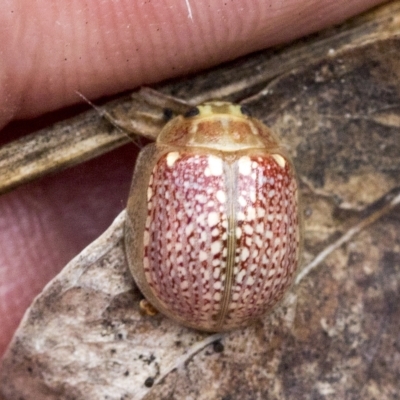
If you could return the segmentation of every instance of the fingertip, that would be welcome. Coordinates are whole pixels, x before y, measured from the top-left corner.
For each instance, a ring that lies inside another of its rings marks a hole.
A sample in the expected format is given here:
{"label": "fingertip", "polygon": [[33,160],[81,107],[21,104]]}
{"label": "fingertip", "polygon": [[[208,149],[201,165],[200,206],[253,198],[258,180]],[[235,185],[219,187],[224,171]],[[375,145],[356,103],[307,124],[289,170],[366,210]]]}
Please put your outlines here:
{"label": "fingertip", "polygon": [[[30,117],[81,101],[76,90],[91,98],[112,94],[128,89],[196,71],[233,59],[247,53],[296,38],[342,20],[383,1],[381,0],[361,0],[350,2],[343,0],[334,3],[327,0],[302,1],[294,0],[265,2],[260,0],[244,1],[223,0],[198,2],[191,0],[133,2],[129,0],[114,2],[101,2],[90,0],[84,3],[55,1],[50,5],[42,0],[35,2],[30,2],[11,13],[11,8],[3,15],[9,34],[4,36],[3,46],[7,55],[3,62],[1,81],[7,85],[7,91],[0,93],[0,105],[4,106],[0,118],[3,123],[13,117],[22,118]],[[11,34],[16,26],[20,27],[17,36]]]}

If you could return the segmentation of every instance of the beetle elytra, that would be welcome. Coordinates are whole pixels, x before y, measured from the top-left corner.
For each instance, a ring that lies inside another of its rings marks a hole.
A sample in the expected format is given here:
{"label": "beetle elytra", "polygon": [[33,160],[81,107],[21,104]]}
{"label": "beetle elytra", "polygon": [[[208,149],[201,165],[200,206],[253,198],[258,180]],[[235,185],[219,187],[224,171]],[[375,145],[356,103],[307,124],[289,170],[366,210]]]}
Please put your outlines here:
{"label": "beetle elytra", "polygon": [[140,154],[135,170],[127,208],[126,237],[126,251],[131,271],[137,284],[148,301],[162,313],[187,326],[206,331],[224,331],[244,326],[269,310],[280,300],[292,282],[298,265],[301,245],[298,188],[293,164],[273,133],[257,119],[250,117],[242,107],[230,103],[216,101],[202,104],[185,115],[174,118],[162,130],[156,142],[145,147]]}

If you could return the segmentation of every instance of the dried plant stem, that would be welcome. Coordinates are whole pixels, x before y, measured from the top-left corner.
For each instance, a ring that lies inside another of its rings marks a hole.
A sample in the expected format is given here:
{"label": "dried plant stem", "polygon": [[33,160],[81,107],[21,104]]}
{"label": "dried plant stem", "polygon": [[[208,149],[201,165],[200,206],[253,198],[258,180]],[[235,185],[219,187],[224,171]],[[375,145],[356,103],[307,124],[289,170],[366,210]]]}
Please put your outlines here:
{"label": "dried plant stem", "polygon": [[382,198],[367,208],[373,210],[378,202],[380,206],[375,212],[370,213],[349,229],[338,239],[329,245],[314,258],[309,264],[304,267],[296,277],[295,284],[299,284],[303,278],[319,265],[334,251],[344,244],[349,242],[353,237],[385,215],[395,208],[400,202],[400,188],[395,188]]}

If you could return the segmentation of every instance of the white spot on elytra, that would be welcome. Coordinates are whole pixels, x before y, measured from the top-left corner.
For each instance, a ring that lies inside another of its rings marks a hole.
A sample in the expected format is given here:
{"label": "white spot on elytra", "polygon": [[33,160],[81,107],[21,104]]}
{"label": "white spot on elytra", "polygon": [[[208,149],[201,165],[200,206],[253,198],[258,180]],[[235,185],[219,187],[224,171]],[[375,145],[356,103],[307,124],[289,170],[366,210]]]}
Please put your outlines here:
{"label": "white spot on elytra", "polygon": [[254,283],[254,278],[251,276],[249,276],[247,280],[247,284],[248,286],[252,286]]}
{"label": "white spot on elytra", "polygon": [[232,298],[233,301],[237,301],[239,298],[239,293],[233,293]]}
{"label": "white spot on elytra", "polygon": [[147,190],[147,201],[151,201],[149,200],[151,199],[153,195],[153,191],[151,187],[149,186]]}
{"label": "white spot on elytra", "polygon": [[249,207],[247,210],[247,220],[254,220],[256,216],[256,211],[254,207]]}
{"label": "white spot on elytra", "polygon": [[247,156],[242,156],[238,161],[238,169],[240,174],[245,175],[250,175],[251,171],[251,161],[249,157]]}
{"label": "white spot on elytra", "polygon": [[214,293],[213,299],[216,301],[219,301],[221,298],[221,293],[219,292],[215,292],[217,293]]}
{"label": "white spot on elytra", "polygon": [[247,203],[246,202],[245,198],[243,196],[239,196],[238,200],[239,204],[243,207],[245,207]]}
{"label": "white spot on elytra", "polygon": [[194,225],[191,223],[190,223],[186,226],[185,231],[186,236],[191,236],[189,235],[193,232],[194,228]]}
{"label": "white spot on elytra", "polygon": [[273,231],[267,231],[265,232],[265,236],[267,239],[271,239],[273,235],[272,232]]}
{"label": "white spot on elytra", "polygon": [[215,267],[220,266],[221,263],[219,259],[214,259],[212,262],[212,266]]}
{"label": "white spot on elytra", "polygon": [[237,275],[236,281],[239,283],[243,282],[244,277],[246,273],[246,272],[243,268]]}
{"label": "white spot on elytra", "polygon": [[248,235],[252,235],[254,231],[253,227],[251,225],[247,224],[245,224],[244,227],[244,232]]}
{"label": "white spot on elytra", "polygon": [[200,263],[201,262],[207,260],[208,256],[206,252],[204,251],[200,251],[199,256]]}
{"label": "white spot on elytra", "polygon": [[168,154],[166,159],[168,167],[172,167],[177,160],[180,156],[178,152],[172,152]]}
{"label": "white spot on elytra", "polygon": [[181,282],[181,287],[183,290],[188,289],[188,287],[189,285],[187,280],[185,280]]}
{"label": "white spot on elytra", "polygon": [[[210,175],[217,176],[221,176],[223,173],[223,164],[222,159],[219,158],[213,155],[209,155],[211,156],[208,156],[208,172]],[[207,175],[206,172],[205,170],[205,174]]]}
{"label": "white spot on elytra", "polygon": [[242,229],[240,227],[236,227],[236,235],[237,239],[240,239],[242,234]]}
{"label": "white spot on elytra", "polygon": [[151,223],[151,218],[149,217],[147,217],[145,227],[148,229],[150,227]]}
{"label": "white spot on elytra", "polygon": [[265,215],[265,209],[261,207],[258,207],[257,210],[257,214],[259,218],[263,218]]}
{"label": "white spot on elytra", "polygon": [[218,242],[213,242],[211,245],[211,253],[214,255],[218,254],[221,250],[221,242],[217,241]]}
{"label": "white spot on elytra", "polygon": [[215,282],[214,283],[213,288],[216,290],[221,289],[222,286],[221,281],[217,281]]}
{"label": "white spot on elytra", "polygon": [[200,203],[206,203],[207,201],[207,197],[203,194],[199,194],[195,196],[195,199]]}
{"label": "white spot on elytra", "polygon": [[196,222],[200,225],[204,226],[205,222],[205,217],[206,217],[205,213],[201,213],[196,219]]}
{"label": "white spot on elytra", "polygon": [[226,199],[226,195],[222,190],[218,190],[216,193],[216,196],[219,202],[221,203],[225,203]]}
{"label": "white spot on elytra", "polygon": [[270,277],[276,274],[274,273],[276,272],[274,268],[272,269],[268,272],[268,277]]}
{"label": "white spot on elytra", "polygon": [[219,222],[219,218],[217,213],[215,212],[210,212],[210,214],[208,216],[208,223],[209,227],[213,227],[214,226]]}
{"label": "white spot on elytra", "polygon": [[257,246],[257,247],[261,249],[263,245],[263,242],[260,236],[256,236],[255,241],[255,242]]}
{"label": "white spot on elytra", "polygon": [[147,246],[149,243],[149,233],[150,232],[146,231],[144,233],[144,246]]}
{"label": "white spot on elytra", "polygon": [[248,249],[245,247],[244,247],[241,253],[241,260],[244,261],[248,259],[249,255],[250,254]]}
{"label": "white spot on elytra", "polygon": [[264,231],[264,224],[265,223],[261,222],[257,224],[256,225],[256,233],[263,233]]}
{"label": "white spot on elytra", "polygon": [[278,165],[282,168],[284,168],[286,164],[286,161],[285,160],[281,155],[277,154],[273,154],[272,156]]}

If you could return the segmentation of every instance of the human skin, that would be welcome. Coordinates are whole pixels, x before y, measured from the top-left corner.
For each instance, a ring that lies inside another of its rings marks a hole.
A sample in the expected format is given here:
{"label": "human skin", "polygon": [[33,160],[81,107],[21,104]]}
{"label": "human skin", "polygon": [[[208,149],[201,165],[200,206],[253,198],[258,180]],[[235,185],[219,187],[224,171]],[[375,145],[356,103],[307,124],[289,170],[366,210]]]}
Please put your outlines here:
{"label": "human skin", "polygon": [[[51,1],[39,0],[4,0],[0,5],[0,128],[12,121],[30,118],[37,118],[29,122],[15,122],[0,133],[0,138],[11,138],[47,123],[50,117],[41,115],[80,102],[76,90],[93,99],[200,70],[257,50],[294,39],[344,20],[384,1],[380,0],[155,0],[140,1],[124,0]],[[109,154],[86,164],[24,186],[0,197],[0,354],[2,355],[25,310],[47,282],[61,270],[65,263],[102,232],[123,207],[126,199],[135,151],[133,146]]]}

